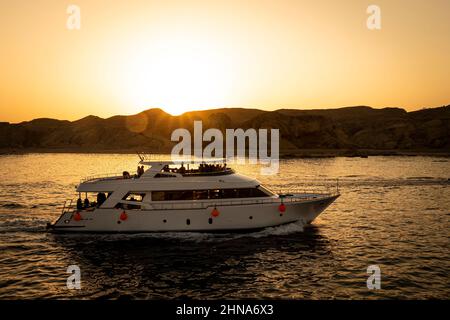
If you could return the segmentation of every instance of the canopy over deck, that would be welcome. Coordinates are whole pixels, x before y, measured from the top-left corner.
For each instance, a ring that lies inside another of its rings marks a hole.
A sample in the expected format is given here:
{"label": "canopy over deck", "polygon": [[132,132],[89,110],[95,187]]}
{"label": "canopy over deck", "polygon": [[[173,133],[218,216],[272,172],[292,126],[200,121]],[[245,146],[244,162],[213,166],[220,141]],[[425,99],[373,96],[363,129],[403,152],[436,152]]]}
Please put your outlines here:
{"label": "canopy over deck", "polygon": [[151,154],[138,153],[140,160],[139,164],[144,165],[152,166],[159,165],[157,166],[164,165],[162,166],[168,165],[195,164],[199,164],[206,163],[213,164],[226,163],[228,159],[224,158],[202,158],[194,157],[172,156],[168,155],[167,157],[162,157]]}

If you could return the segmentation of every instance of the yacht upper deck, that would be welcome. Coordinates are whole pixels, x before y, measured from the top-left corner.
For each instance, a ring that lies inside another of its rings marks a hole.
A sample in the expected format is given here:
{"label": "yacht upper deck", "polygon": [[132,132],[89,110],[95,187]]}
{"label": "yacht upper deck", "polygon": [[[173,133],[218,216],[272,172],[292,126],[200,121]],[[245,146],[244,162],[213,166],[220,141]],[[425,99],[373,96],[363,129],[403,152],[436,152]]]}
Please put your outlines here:
{"label": "yacht upper deck", "polygon": [[193,158],[176,158],[172,160],[162,159],[149,159],[139,155],[141,159],[138,164],[142,166],[149,166],[147,170],[142,169],[142,171],[135,174],[130,174],[127,170],[121,173],[99,174],[86,177],[81,180],[80,183],[89,183],[103,181],[108,181],[130,179],[138,179],[182,177],[220,176],[233,174],[236,172],[232,169],[227,167],[226,160],[222,158],[215,158],[207,159],[203,158],[199,159]]}

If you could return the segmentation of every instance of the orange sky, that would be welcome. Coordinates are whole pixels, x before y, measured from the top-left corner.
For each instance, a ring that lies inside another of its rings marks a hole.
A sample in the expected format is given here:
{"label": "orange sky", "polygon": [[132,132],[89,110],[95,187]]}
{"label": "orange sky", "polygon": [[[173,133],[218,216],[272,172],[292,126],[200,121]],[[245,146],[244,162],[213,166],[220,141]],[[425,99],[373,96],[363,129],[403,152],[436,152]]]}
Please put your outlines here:
{"label": "orange sky", "polygon": [[[0,120],[14,122],[42,117],[74,120],[92,114],[105,117],[117,114],[132,114],[151,107],[160,107],[175,115],[187,110],[218,107],[250,107],[271,110],[279,108],[331,108],[354,105],[370,105],[374,107],[397,106],[411,110],[450,103],[449,77],[450,73],[450,0],[397,0],[393,1],[329,0],[304,1],[300,0],[224,0],[193,1],[189,0],[113,0],[39,0],[2,0],[0,4]],[[382,30],[371,31],[366,28],[367,8],[371,3],[381,7]],[[68,4],[77,4],[81,10],[81,30],[69,31],[66,26]]]}

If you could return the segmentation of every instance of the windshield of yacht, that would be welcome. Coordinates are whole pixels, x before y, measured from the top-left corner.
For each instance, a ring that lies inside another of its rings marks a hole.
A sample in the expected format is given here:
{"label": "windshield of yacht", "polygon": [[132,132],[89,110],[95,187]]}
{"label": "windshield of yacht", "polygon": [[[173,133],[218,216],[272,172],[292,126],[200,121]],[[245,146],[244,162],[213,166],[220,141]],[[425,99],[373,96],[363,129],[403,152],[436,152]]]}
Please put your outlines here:
{"label": "windshield of yacht", "polygon": [[265,187],[261,185],[257,187],[259,188],[257,189],[259,189],[268,195],[272,196],[276,194],[276,193],[272,191],[266,187]]}

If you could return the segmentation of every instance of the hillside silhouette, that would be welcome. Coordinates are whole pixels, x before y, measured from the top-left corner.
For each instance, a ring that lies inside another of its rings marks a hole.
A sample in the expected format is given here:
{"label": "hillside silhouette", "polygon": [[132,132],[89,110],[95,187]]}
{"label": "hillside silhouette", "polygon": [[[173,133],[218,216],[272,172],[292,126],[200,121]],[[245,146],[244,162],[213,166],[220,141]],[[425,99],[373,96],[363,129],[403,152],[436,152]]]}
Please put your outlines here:
{"label": "hillside silhouette", "polygon": [[91,115],[76,121],[59,120],[43,118],[15,124],[0,122],[0,149],[4,152],[54,151],[61,152],[132,152],[136,151],[157,152],[169,152],[175,143],[170,141],[171,132],[178,128],[192,129],[194,120],[203,120],[203,130],[210,128],[228,129],[239,128],[275,128],[280,129],[280,150],[283,155],[304,156],[316,152],[333,155],[342,154],[346,155],[412,153],[418,152],[447,153],[450,149],[450,106],[408,112],[400,108],[375,109],[367,106],[334,109],[308,110],[282,109],[274,111],[266,111],[255,109],[227,108],[188,112],[179,116],[173,116],[157,108],[147,110],[135,115],[127,116],[114,116],[106,119]]}

